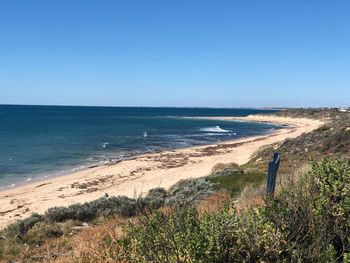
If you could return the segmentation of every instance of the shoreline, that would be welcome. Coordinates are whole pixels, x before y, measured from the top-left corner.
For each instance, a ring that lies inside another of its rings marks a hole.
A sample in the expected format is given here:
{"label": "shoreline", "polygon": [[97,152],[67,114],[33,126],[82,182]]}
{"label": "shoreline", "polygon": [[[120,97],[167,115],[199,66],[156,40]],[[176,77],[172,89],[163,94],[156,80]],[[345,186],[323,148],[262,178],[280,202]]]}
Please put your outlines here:
{"label": "shoreline", "polygon": [[[0,186],[0,193],[5,191],[14,190],[18,188],[40,183],[40,182],[77,173],[83,171],[98,167],[104,167],[116,164],[120,162],[136,159],[145,155],[154,154],[158,154],[164,152],[174,151],[207,146],[242,140],[249,138],[254,138],[255,136],[241,136],[241,137],[220,141],[189,146],[169,148],[159,149],[161,150],[148,151],[136,153],[132,153],[127,154],[122,157],[110,158],[110,161],[105,160],[94,163],[88,164],[81,164],[69,169],[57,171],[47,172],[42,172],[39,174],[33,174],[25,180],[14,182],[5,186]],[[257,123],[264,123],[276,126],[274,131],[261,134],[256,136],[269,136],[275,132],[279,129],[285,128],[292,125],[287,125],[278,123],[259,121],[252,121],[245,118],[247,117],[210,117],[199,117],[201,116],[187,117],[185,116],[180,118],[191,119],[213,120],[226,121],[244,122]],[[120,158],[117,160],[115,159]],[[0,214],[1,217],[1,211]]]}
{"label": "shoreline", "polygon": [[48,208],[56,206],[65,206],[76,203],[81,203],[102,197],[106,193],[110,195],[125,195],[131,197],[137,196],[146,192],[151,188],[160,187],[168,188],[181,179],[196,178],[208,175],[215,164],[234,162],[241,164],[246,163],[254,153],[262,146],[285,140],[287,138],[294,138],[305,132],[309,132],[321,126],[323,122],[318,120],[260,115],[252,115],[245,117],[193,117],[196,118],[235,121],[259,122],[283,125],[283,127],[270,134],[241,138],[213,144],[176,149],[138,155],[130,159],[85,169],[65,175],[36,181],[20,186],[0,191],[0,229],[11,223],[24,218],[33,213],[44,213]]}

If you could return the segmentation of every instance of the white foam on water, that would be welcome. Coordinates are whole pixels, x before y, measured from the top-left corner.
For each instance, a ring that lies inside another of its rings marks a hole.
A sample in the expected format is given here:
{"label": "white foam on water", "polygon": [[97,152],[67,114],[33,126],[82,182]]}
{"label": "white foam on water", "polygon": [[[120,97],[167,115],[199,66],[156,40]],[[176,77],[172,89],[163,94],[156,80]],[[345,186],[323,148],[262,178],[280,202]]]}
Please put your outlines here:
{"label": "white foam on water", "polygon": [[148,133],[146,131],[142,133],[144,134],[143,135],[143,136],[145,140],[148,136]]}
{"label": "white foam on water", "polygon": [[223,133],[215,132],[209,132],[211,133],[206,133],[203,135],[208,136],[225,136],[228,134],[221,132]]}
{"label": "white foam on water", "polygon": [[106,142],[102,144],[102,148],[106,148],[109,143],[110,142]]}
{"label": "white foam on water", "polygon": [[229,130],[223,129],[219,126],[215,126],[211,127],[201,128],[200,131],[208,132],[221,133],[226,133],[231,131]]}

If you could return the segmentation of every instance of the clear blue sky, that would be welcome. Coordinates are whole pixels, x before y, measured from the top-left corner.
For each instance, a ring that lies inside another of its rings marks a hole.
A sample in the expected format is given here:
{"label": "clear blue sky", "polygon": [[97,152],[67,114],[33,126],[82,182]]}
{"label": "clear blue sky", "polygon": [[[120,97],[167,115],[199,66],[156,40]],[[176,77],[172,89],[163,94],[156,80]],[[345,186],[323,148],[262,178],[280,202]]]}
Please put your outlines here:
{"label": "clear blue sky", "polygon": [[64,0],[56,1],[1,0],[0,5],[0,104],[49,104],[72,105],[156,106],[258,107],[269,106],[350,106],[350,0],[243,0],[239,1],[203,0],[158,0],[90,1]]}

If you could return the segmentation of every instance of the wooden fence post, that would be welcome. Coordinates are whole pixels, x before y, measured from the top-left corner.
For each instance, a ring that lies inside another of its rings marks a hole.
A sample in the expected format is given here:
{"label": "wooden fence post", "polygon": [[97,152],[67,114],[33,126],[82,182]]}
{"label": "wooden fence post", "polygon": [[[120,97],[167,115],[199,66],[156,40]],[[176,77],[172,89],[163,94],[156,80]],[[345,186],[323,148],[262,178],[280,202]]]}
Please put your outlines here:
{"label": "wooden fence post", "polygon": [[276,177],[280,162],[281,158],[281,155],[278,153],[274,153],[273,158],[273,160],[269,162],[268,168],[267,185],[267,192],[266,194],[267,198],[273,196],[275,191],[276,181]]}

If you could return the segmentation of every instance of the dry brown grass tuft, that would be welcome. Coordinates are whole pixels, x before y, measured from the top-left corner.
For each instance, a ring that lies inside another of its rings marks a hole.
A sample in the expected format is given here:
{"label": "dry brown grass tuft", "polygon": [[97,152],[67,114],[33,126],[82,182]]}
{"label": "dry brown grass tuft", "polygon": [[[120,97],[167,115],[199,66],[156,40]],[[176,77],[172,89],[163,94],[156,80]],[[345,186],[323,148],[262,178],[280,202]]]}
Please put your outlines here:
{"label": "dry brown grass tuft", "polygon": [[170,206],[165,206],[158,209],[158,210],[165,214],[166,215],[170,215],[171,211],[172,213],[173,208]]}
{"label": "dry brown grass tuft", "polygon": [[259,207],[263,205],[265,201],[265,187],[261,186],[256,188],[251,186],[248,186],[243,189],[236,202],[236,205],[237,211],[246,211],[251,208],[254,208]]}
{"label": "dry brown grass tuft", "polygon": [[118,250],[115,249],[117,245],[116,242],[118,239],[122,238],[123,234],[122,227],[128,222],[124,219],[119,217],[114,218],[109,220],[101,225],[85,229],[71,238],[72,239],[71,243],[72,251],[70,255],[64,256],[59,258],[52,262],[58,263],[69,262],[108,262],[116,262],[115,257]]}
{"label": "dry brown grass tuft", "polygon": [[229,195],[223,192],[218,192],[210,196],[204,200],[199,204],[197,208],[199,213],[201,214],[208,213],[214,213],[221,209],[228,203],[232,200]]}

